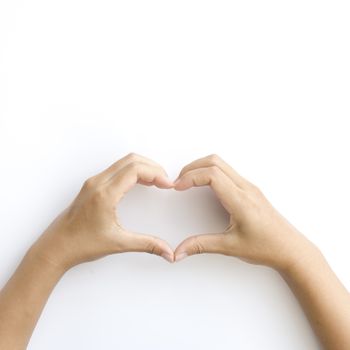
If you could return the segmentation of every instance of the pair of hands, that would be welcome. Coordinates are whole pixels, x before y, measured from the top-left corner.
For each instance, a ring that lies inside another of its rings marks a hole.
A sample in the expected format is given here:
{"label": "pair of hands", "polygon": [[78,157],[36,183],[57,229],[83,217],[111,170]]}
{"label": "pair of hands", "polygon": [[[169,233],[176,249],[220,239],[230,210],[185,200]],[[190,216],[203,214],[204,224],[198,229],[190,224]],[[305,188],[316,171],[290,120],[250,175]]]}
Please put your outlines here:
{"label": "pair of hands", "polygon": [[[280,215],[273,207],[258,188],[243,178],[218,156],[212,155],[195,161],[184,167],[175,182],[170,180],[161,166],[146,158],[131,153],[117,162],[101,173],[87,180],[73,202],[64,212],[60,214],[28,251],[14,274],[0,292],[0,349],[25,349],[46,302],[55,285],[68,269],[80,263],[96,259],[110,254],[132,251],[153,253],[163,257],[171,262],[180,260],[187,256],[200,253],[218,253],[237,257],[251,263],[262,264],[275,268],[289,285],[305,311],[312,325],[326,349],[341,350],[350,349],[349,325],[350,321],[350,301],[349,294],[329,266],[319,250]],[[116,209],[120,200],[136,183],[155,186],[166,189],[185,190],[195,186],[210,186],[230,215],[230,223],[225,232],[198,235],[187,238],[173,251],[166,242],[157,237],[127,231],[119,224]]]}
{"label": "pair of hands", "polygon": [[[34,248],[45,261],[65,270],[84,262],[94,260],[113,253],[132,252],[147,252],[161,256],[170,262],[179,261],[187,256],[203,253],[217,253],[237,257],[248,262],[267,265],[280,270],[287,269],[301,252],[306,239],[276,211],[257,187],[243,178],[217,155],[211,155],[194,161],[183,168],[175,182],[171,181],[162,167],[154,161],[136,154],[129,154],[102,172],[88,179],[71,205],[57,217],[35,244]],[[197,235],[187,238],[173,251],[166,242],[158,237],[131,232],[125,229],[119,224],[116,209],[120,199],[137,183],[149,186],[153,185],[163,189],[173,189],[183,191],[195,186],[210,186],[230,216],[230,224],[224,232]]]}

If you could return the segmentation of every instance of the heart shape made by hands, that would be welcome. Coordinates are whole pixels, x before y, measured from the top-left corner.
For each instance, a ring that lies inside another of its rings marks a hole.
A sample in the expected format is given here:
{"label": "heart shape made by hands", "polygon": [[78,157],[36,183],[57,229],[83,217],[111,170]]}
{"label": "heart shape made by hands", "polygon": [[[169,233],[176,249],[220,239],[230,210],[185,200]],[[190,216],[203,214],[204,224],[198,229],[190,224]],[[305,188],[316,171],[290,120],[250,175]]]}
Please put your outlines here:
{"label": "heart shape made by hands", "polygon": [[228,225],[229,220],[229,216],[218,200],[213,192],[210,188],[192,188],[183,192],[179,192],[172,189],[167,190],[137,185],[123,198],[118,207],[118,217],[121,224],[126,229],[141,233],[157,236],[166,241],[174,248],[185,239],[195,234],[224,231]]}

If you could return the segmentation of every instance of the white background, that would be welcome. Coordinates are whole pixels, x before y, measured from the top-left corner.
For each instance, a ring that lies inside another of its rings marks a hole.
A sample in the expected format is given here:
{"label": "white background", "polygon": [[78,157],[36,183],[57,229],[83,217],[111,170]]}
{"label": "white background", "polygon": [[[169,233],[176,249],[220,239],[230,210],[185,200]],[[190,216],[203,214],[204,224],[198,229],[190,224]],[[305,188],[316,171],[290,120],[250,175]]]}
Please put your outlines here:
{"label": "white background", "polygon": [[[218,153],[244,176],[259,186],[274,205],[298,228],[319,246],[346,286],[350,287],[349,223],[350,171],[349,165],[350,69],[350,11],[348,1],[202,1],[90,1],[84,0],[38,1],[0,0],[0,171],[1,187],[0,210],[0,284],[4,284],[29,246],[51,221],[74,197],[84,180],[131,151],[146,155],[162,164],[173,178],[187,162],[210,153]],[[79,266],[68,272],[54,291],[35,331],[29,349],[227,349],[312,350],[320,348],[297,302],[278,274],[268,268],[249,265],[236,259],[214,255],[195,256],[173,265],[149,254],[122,254]],[[120,215],[125,226],[164,237],[174,247],[189,234],[221,229],[226,225],[226,216],[209,189],[194,189],[184,193],[137,187],[120,204]]]}

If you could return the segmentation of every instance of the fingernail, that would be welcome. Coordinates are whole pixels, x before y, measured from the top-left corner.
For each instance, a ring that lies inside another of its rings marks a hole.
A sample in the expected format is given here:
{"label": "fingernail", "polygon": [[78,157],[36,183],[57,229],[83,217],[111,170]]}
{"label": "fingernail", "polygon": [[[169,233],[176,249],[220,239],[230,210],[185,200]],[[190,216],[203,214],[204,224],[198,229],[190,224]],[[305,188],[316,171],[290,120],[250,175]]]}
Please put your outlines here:
{"label": "fingernail", "polygon": [[182,260],[186,258],[188,255],[186,252],[182,252],[184,253],[177,254],[175,257],[175,261],[177,262]]}
{"label": "fingernail", "polygon": [[161,256],[166,260],[171,263],[172,263],[174,262],[173,255],[172,255],[168,253],[162,253]]}

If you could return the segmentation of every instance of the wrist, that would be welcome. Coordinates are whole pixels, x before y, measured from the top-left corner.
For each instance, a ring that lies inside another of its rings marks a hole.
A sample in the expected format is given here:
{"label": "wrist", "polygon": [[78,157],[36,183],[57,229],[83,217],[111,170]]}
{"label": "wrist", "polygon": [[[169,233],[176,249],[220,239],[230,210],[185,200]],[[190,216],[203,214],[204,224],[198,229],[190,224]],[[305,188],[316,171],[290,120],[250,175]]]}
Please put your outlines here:
{"label": "wrist", "polygon": [[35,274],[36,278],[42,279],[44,283],[55,285],[61,278],[67,270],[63,265],[59,265],[55,262],[50,260],[46,255],[42,254],[40,248],[39,250],[35,244],[27,251],[21,263],[21,265],[27,270],[34,274]]}
{"label": "wrist", "polygon": [[46,237],[46,233],[44,233],[30,248],[26,254],[31,260],[35,261],[39,264],[41,264],[52,270],[55,273],[62,275],[72,267],[64,256],[63,252],[64,252],[63,244],[58,242],[53,242],[51,238]]}
{"label": "wrist", "polygon": [[315,244],[305,238],[304,240],[295,246],[292,252],[288,256],[284,262],[284,263],[277,266],[276,270],[284,276],[288,277],[292,277],[297,274],[301,271],[305,270],[305,267],[318,263],[324,260],[324,258],[321,252]]}

